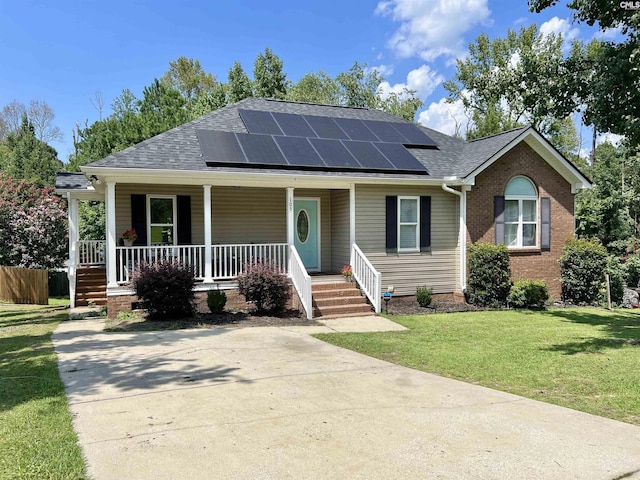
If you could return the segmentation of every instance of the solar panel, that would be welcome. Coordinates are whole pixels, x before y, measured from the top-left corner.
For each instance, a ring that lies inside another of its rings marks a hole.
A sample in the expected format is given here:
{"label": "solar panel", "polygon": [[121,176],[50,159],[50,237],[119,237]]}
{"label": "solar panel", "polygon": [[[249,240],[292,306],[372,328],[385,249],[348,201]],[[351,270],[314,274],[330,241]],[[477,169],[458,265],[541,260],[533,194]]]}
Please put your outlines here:
{"label": "solar panel", "polygon": [[416,125],[408,123],[390,122],[389,124],[403,136],[405,137],[407,141],[401,143],[419,146],[438,146],[435,142],[417,127]]}
{"label": "solar panel", "polygon": [[368,129],[363,122],[357,119],[341,118],[334,118],[334,120],[347,134],[351,140],[370,141],[378,141],[378,139],[371,130]]}
{"label": "solar panel", "polygon": [[377,136],[379,140],[383,142],[400,143],[407,142],[403,135],[394,128],[387,122],[367,120],[361,121]]}
{"label": "solar panel", "polygon": [[397,168],[390,163],[384,155],[376,148],[372,142],[360,141],[342,141],[344,145],[357,160],[363,168],[375,170],[394,170]]}
{"label": "solar panel", "polygon": [[382,152],[387,159],[399,170],[423,173],[428,173],[426,167],[409,152],[403,145],[394,143],[374,143],[375,147]]}
{"label": "solar panel", "polygon": [[309,125],[301,115],[277,112],[272,112],[272,114],[285,136],[304,137],[316,137],[316,135]]}
{"label": "solar panel", "polygon": [[247,161],[234,133],[228,132],[213,131],[207,130],[196,130],[196,132],[200,146],[205,162],[220,163],[246,163]]}
{"label": "solar panel", "polygon": [[336,124],[332,118],[319,116],[303,115],[303,116],[319,138],[330,139],[343,139],[347,140],[349,139],[345,132]]}
{"label": "solar panel", "polygon": [[249,133],[258,134],[263,134],[282,135],[282,132],[269,111],[246,110],[240,109],[238,111]]}
{"label": "solar panel", "polygon": [[275,136],[273,137],[283,153],[289,165],[316,167],[326,167],[326,166],[307,138]]}
{"label": "solar panel", "polygon": [[310,138],[309,140],[319,154],[326,165],[332,167],[359,169],[362,167],[339,140]]}
{"label": "solar panel", "polygon": [[280,150],[276,144],[273,136],[252,134],[236,133],[238,140],[243,149],[248,162],[254,164],[286,165],[286,161]]}

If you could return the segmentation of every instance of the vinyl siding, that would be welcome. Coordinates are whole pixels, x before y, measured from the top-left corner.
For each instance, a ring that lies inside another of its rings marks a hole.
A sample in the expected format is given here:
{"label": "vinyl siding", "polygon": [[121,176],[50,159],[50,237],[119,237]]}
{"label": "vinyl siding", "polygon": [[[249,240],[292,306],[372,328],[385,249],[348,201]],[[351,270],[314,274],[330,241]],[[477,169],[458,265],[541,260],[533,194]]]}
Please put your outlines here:
{"label": "vinyl siding", "polygon": [[[458,208],[458,197],[434,187],[390,186],[356,186],[356,242],[372,263],[382,274],[382,287],[385,292],[389,285],[394,285],[394,295],[415,295],[416,286],[423,285],[433,288],[434,293],[450,293],[458,290],[458,227],[459,223]],[[386,195],[430,195],[432,199],[431,252],[401,254],[385,252],[385,199]]]}
{"label": "vinyl siding", "polygon": [[204,244],[203,191],[201,187],[173,185],[158,185],[116,184],[116,238],[119,238],[127,230],[131,228],[131,194],[180,195],[191,195],[191,200],[192,245],[200,245]]}
{"label": "vinyl siding", "polygon": [[332,265],[331,270],[334,272],[340,272],[343,266],[349,264],[350,260],[349,229],[350,229],[349,206],[349,190],[331,190],[331,214],[332,236]]}
{"label": "vinyl siding", "polygon": [[212,243],[217,244],[256,243],[286,243],[286,190],[273,188],[223,187],[212,187]]}

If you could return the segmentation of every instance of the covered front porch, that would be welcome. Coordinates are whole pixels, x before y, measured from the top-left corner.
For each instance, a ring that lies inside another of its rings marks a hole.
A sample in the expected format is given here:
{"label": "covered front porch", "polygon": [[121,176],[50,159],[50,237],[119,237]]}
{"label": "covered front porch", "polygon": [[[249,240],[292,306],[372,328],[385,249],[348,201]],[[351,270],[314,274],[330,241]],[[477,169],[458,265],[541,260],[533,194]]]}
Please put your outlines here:
{"label": "covered front porch", "polygon": [[[73,302],[76,283],[75,272],[80,266],[105,265],[108,296],[127,290],[132,274],[139,265],[169,259],[192,265],[200,290],[235,287],[234,280],[245,271],[246,266],[258,262],[272,263],[288,275],[308,318],[313,318],[312,279],[310,273],[338,274],[344,265],[353,265],[354,277],[376,311],[380,311],[381,282],[380,275],[355,243],[355,185],[345,185],[340,188],[303,188],[248,185],[168,185],[106,182],[94,185],[96,193],[102,193],[106,212],[106,240],[80,240],[78,233],[78,201],[83,197],[68,191],[70,236],[70,288]],[[121,235],[132,228],[136,230],[137,237],[131,246],[125,245]]]}

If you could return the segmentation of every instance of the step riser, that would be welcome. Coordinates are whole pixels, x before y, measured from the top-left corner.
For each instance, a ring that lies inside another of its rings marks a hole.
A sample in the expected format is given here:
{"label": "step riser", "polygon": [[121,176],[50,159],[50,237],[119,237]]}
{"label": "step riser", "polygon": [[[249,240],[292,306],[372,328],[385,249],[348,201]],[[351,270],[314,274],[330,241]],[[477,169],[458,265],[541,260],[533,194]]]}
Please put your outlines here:
{"label": "step riser", "polygon": [[355,283],[341,282],[332,282],[328,283],[320,283],[312,284],[312,291],[333,290],[356,288]]}
{"label": "step riser", "polygon": [[329,306],[350,305],[356,306],[357,305],[367,305],[366,300],[362,297],[347,297],[345,298],[339,298],[317,299],[313,301],[314,307],[320,308]]}
{"label": "step riser", "polygon": [[354,289],[349,290],[329,290],[317,292],[312,292],[313,297],[317,299],[330,298],[356,298],[362,296],[360,290]]}
{"label": "step riser", "polygon": [[371,306],[364,304],[366,305],[349,305],[333,306],[318,308],[314,308],[314,316],[333,315],[337,315],[354,314],[354,315],[367,313],[371,312]]}

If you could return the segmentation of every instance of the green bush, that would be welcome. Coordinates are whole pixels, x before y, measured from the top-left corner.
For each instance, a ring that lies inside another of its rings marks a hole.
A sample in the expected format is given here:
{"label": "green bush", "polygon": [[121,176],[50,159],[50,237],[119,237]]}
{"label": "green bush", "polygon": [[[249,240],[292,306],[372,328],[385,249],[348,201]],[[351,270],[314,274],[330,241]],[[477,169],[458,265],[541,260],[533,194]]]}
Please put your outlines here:
{"label": "green bush", "polygon": [[547,286],[545,282],[541,280],[536,280],[520,279],[515,282],[511,289],[507,300],[509,305],[515,308],[542,308],[549,299],[549,294]]}
{"label": "green bush", "polygon": [[207,303],[209,310],[213,313],[222,313],[226,305],[227,298],[225,292],[221,290],[212,290],[207,293]]}
{"label": "green bush", "polygon": [[[624,263],[621,263],[619,258],[614,256],[610,256],[607,261],[607,266],[605,271],[609,276],[610,293],[612,302],[618,305],[622,303],[624,292],[625,279],[627,274]],[[606,302],[606,292],[603,300]]]}
{"label": "green bush", "polygon": [[149,319],[160,320],[182,318],[192,315],[194,311],[194,303],[195,294],[193,290],[195,280],[192,267],[178,262],[165,260],[154,264],[142,264],[134,274],[133,284],[137,297],[145,303]]}
{"label": "green bush", "polygon": [[511,288],[510,272],[510,260],[508,248],[504,245],[497,245],[486,243],[477,243],[470,246],[468,259],[469,277],[467,289],[467,296],[471,304],[483,306],[500,306],[505,304]]}
{"label": "green bush", "polygon": [[433,293],[432,288],[428,288],[425,286],[418,286],[416,290],[416,298],[419,305],[424,308],[428,307],[432,301],[432,297]]}
{"label": "green bush", "polygon": [[625,282],[628,287],[633,288],[640,287],[640,254],[634,254],[627,257],[623,257],[625,261],[624,260],[625,270]]}
{"label": "green bush", "polygon": [[238,277],[238,285],[239,291],[245,298],[247,302],[253,302],[256,308],[259,313],[272,313],[276,314],[282,312],[290,295],[288,285],[288,280],[285,274],[279,270],[276,266],[266,263],[258,263],[246,266],[246,273]]}
{"label": "green bush", "polygon": [[578,304],[592,304],[597,300],[603,281],[608,258],[606,249],[596,241],[581,239],[569,239],[563,249],[563,254],[559,261],[561,269],[562,296],[565,301],[571,301]]}

